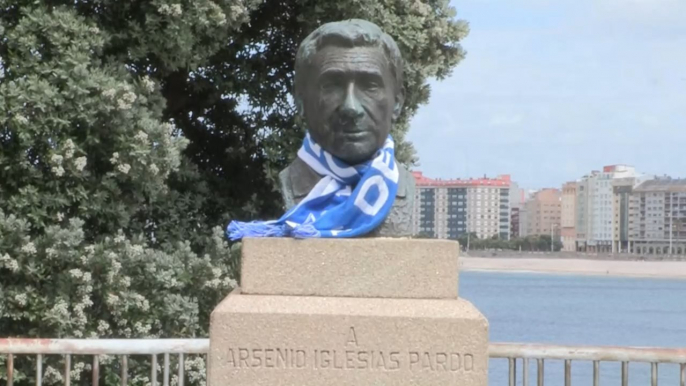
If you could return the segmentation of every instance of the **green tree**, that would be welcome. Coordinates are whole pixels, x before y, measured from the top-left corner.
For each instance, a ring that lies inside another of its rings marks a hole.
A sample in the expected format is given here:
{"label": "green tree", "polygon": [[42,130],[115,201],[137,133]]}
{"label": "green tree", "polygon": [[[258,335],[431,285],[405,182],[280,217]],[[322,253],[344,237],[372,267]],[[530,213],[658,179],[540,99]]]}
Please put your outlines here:
{"label": "green tree", "polygon": [[[34,2],[23,0],[0,0],[0,278],[0,329],[2,335],[44,337],[139,337],[206,336],[210,310],[234,285],[236,260],[220,229],[233,218],[277,217],[282,209],[273,179],[295,154],[303,135],[290,98],[295,50],[300,41],[320,23],[354,17],[372,20],[396,38],[406,60],[406,110],[395,130],[399,159],[408,164],[417,160],[411,145],[403,140],[409,120],[429,97],[428,78],[445,78],[465,55],[458,43],[468,32],[467,24],[457,20],[447,0],[381,0],[376,2],[295,0],[99,0]],[[32,371],[20,371],[17,377],[29,383]],[[203,374],[203,362],[195,361],[198,374]],[[110,382],[117,382],[114,374],[102,374]],[[57,381],[54,374],[45,381]]]}

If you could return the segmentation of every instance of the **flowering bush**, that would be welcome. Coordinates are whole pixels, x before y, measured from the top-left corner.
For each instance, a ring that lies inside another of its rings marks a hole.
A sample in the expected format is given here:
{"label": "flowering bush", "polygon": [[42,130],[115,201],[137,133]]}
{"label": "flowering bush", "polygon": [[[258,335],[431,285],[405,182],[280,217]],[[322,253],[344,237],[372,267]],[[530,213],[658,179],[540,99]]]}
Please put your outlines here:
{"label": "flowering bush", "polygon": [[[188,141],[176,134],[173,124],[162,119],[164,101],[153,79],[133,77],[122,65],[99,61],[108,37],[93,24],[67,10],[35,8],[5,33],[8,49],[0,75],[0,268],[0,336],[7,337],[76,338],[130,338],[207,337],[210,311],[235,285],[232,253],[218,224],[207,223],[198,209],[204,195],[202,180],[181,153]],[[35,358],[17,357],[15,385],[33,383]],[[43,379],[48,385],[61,382],[63,365],[59,357],[45,357]],[[102,357],[102,382],[118,384],[119,365],[115,358]],[[133,384],[146,384],[149,363],[131,358],[129,365]],[[204,384],[204,361],[191,356],[185,364],[193,384]],[[91,365],[89,358],[73,358],[72,380],[86,382]],[[0,358],[0,384],[5,376],[4,358]]]}
{"label": "flowering bush", "polygon": [[[231,269],[223,261],[230,261],[230,251],[219,228],[215,229],[206,255],[200,256],[194,253],[187,243],[180,243],[170,252],[149,248],[141,237],[128,238],[121,233],[92,244],[85,240],[82,219],[72,219],[64,226],[48,226],[41,236],[31,237],[29,222],[0,212],[0,275],[3,279],[0,285],[0,330],[5,335],[36,336],[60,338],[158,338],[207,336],[209,312],[236,283],[231,277]],[[50,380],[59,381],[62,376],[48,369],[62,366],[46,367],[45,381],[50,385]],[[78,381],[81,372],[89,369],[89,365],[76,365],[73,376]],[[102,358],[103,363],[111,363],[114,358]],[[196,367],[200,365],[196,359],[188,363]]]}

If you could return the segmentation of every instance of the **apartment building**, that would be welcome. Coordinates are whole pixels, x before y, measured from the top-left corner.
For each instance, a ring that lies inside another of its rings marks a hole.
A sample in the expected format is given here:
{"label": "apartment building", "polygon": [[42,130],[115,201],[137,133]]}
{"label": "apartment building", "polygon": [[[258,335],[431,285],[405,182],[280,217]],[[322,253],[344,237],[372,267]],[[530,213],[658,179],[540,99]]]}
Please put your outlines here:
{"label": "apartment building", "polygon": [[[529,200],[525,203],[524,208],[526,214],[524,220],[520,225],[520,233],[524,227],[526,236],[533,235],[551,235],[549,234],[559,235],[560,230],[561,210],[561,193],[559,189],[548,188],[540,190],[533,194]],[[523,215],[520,211],[520,221]]]}
{"label": "apartment building", "polygon": [[412,172],[415,178],[417,189],[415,200],[415,222],[412,227],[415,234],[420,234],[430,237],[454,239],[467,232],[475,232],[479,238],[489,238],[495,236],[506,239],[510,238],[510,216],[509,199],[510,175],[503,175],[496,178],[464,179],[452,179],[448,180],[428,178],[418,171]]}
{"label": "apartment building", "polygon": [[520,237],[520,218],[521,208],[519,207],[514,207],[516,208],[511,208],[511,225],[510,238],[516,238]]}
{"label": "apartment building", "polygon": [[564,251],[576,251],[576,212],[577,190],[577,183],[574,181],[565,183],[562,188],[561,205],[561,239]]}
{"label": "apartment building", "polygon": [[686,179],[657,178],[641,182],[629,195],[628,248],[630,252],[645,254],[686,254]]}
{"label": "apartment building", "polygon": [[[576,206],[576,249],[581,251],[598,252],[615,252],[621,250],[621,197],[615,197],[623,190],[618,188],[619,180],[624,179],[628,180],[640,178],[634,167],[623,165],[610,165],[604,167],[602,171],[594,171],[577,181]],[[628,248],[628,239],[624,243]]]}

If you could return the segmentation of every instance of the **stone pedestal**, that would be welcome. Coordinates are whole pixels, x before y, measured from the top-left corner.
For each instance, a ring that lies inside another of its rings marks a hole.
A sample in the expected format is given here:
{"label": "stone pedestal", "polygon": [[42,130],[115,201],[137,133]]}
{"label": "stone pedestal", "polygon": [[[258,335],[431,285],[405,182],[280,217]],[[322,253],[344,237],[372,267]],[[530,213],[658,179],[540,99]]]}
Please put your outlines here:
{"label": "stone pedestal", "polygon": [[487,385],[488,347],[488,322],[473,305],[457,296],[458,270],[458,246],[456,242],[440,240],[398,239],[301,240],[285,239],[246,239],[243,244],[242,277],[241,289],[231,294],[218,305],[211,315],[209,370],[209,386],[278,385],[316,386],[339,385],[361,386],[372,385]]}

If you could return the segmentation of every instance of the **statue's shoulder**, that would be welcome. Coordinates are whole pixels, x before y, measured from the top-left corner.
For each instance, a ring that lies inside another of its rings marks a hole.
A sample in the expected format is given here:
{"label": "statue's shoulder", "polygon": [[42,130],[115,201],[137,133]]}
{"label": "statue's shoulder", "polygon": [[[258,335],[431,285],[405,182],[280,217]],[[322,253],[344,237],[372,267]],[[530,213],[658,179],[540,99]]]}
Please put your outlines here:
{"label": "statue's shoulder", "polygon": [[321,178],[318,174],[303,161],[299,158],[297,158],[279,173],[279,178],[280,188],[284,203],[286,208],[290,208],[306,196]]}
{"label": "statue's shoulder", "polygon": [[398,163],[399,174],[398,189],[397,197],[401,197],[402,198],[410,196],[412,197],[414,194],[416,186],[414,177],[411,172],[402,164]]}

